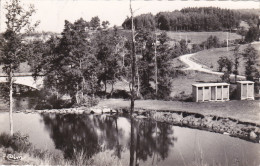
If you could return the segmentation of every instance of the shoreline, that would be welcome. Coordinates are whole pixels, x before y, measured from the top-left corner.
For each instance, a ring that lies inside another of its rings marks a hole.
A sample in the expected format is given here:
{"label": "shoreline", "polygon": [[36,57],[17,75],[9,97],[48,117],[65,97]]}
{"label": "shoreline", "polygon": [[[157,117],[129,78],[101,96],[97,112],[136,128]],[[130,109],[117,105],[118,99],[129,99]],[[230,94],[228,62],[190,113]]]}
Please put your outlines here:
{"label": "shoreline", "polygon": [[[219,115],[200,113],[196,112],[192,112],[188,110],[180,110],[160,109],[160,110],[145,108],[135,108],[133,115],[134,118],[139,119],[144,119],[148,118],[156,121],[165,123],[176,126],[185,127],[223,134],[228,135],[232,137],[236,137],[244,140],[256,143],[260,143],[260,124],[248,121],[239,120],[239,119],[231,117],[224,117]],[[73,114],[77,115],[86,114],[110,114],[116,116],[125,114],[129,115],[129,107],[124,107],[120,106],[116,107],[100,106],[99,105],[94,107],[89,108],[85,107],[58,109],[33,110],[17,111],[13,113],[23,113],[27,114],[31,113],[50,114],[62,114],[60,115]]]}

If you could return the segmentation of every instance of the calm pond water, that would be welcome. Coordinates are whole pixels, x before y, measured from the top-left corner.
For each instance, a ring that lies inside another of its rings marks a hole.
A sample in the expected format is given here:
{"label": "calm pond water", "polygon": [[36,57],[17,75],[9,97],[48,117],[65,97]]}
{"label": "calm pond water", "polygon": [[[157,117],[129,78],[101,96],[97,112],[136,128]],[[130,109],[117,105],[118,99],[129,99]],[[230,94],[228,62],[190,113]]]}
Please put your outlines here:
{"label": "calm pond water", "polygon": [[[159,123],[149,120],[135,120],[131,122],[130,118],[105,115],[74,115],[36,114],[14,113],[14,130],[29,134],[31,142],[39,148],[47,149],[53,151],[61,151],[68,159],[72,156],[74,151],[79,151],[83,150],[89,157],[94,157],[97,155],[106,154],[108,158],[119,159],[129,163],[130,159],[134,162],[138,162],[142,165],[175,165],[179,166],[192,165],[199,163],[201,158],[204,163],[211,165],[215,164],[228,165],[234,165],[247,166],[260,164],[260,144],[248,142],[237,138],[233,138],[225,135],[198,130],[174,126],[163,123]],[[9,131],[8,112],[0,113],[0,133]]]}

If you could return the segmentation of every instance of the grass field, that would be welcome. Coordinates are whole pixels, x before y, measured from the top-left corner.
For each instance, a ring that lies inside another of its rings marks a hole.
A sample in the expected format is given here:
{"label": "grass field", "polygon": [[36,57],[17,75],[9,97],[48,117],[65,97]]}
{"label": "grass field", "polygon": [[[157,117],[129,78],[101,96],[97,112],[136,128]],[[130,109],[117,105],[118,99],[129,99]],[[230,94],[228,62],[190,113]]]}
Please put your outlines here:
{"label": "grass field", "polygon": [[[191,44],[199,44],[203,42],[204,41],[206,41],[208,37],[212,35],[212,36],[216,36],[218,37],[220,41],[225,41],[227,37],[227,32],[174,32],[168,31],[167,34],[172,40],[178,41],[182,39],[186,40],[186,38],[191,41]],[[241,36],[235,33],[229,33],[229,40],[241,39]]]}
{"label": "grass field", "polygon": [[[186,40],[186,38],[192,42],[189,44],[199,44],[207,40],[208,37],[212,35],[213,36],[217,36],[221,42],[226,40],[227,36],[227,32],[220,31],[214,32],[182,32],[166,31],[167,34],[172,41],[173,42],[169,42],[171,43],[175,43],[173,41],[179,41],[182,39]],[[239,35],[235,33],[228,33],[229,35],[229,40],[241,39],[242,37]],[[121,34],[126,35],[130,35],[130,30],[120,30]],[[156,33],[159,34],[163,31],[158,30]]]}
{"label": "grass field", "polygon": [[172,82],[172,87],[173,85],[171,92],[171,97],[178,99],[184,96],[190,96],[192,92],[192,84],[198,83],[201,82],[216,82],[221,81],[220,77],[215,75],[200,72],[192,71],[185,71],[185,75],[179,76],[178,77],[173,79]]}
{"label": "grass field", "polygon": [[[218,48],[207,50],[201,51],[195,54],[193,57],[195,61],[206,66],[214,71],[217,71],[218,69],[218,65],[217,61],[218,61],[220,57],[224,56],[229,58],[233,60],[234,62],[234,58],[233,53],[234,47],[230,47],[228,52],[227,49],[228,48]],[[242,56],[241,55],[239,69],[238,68],[239,72],[240,75],[244,75],[245,71],[244,66],[244,62],[245,62]],[[256,48],[258,52],[259,58],[260,56],[260,43],[256,43],[252,45]],[[247,45],[241,45],[240,48],[240,52],[242,53],[244,49],[245,49]],[[260,61],[260,58],[259,59]]]}

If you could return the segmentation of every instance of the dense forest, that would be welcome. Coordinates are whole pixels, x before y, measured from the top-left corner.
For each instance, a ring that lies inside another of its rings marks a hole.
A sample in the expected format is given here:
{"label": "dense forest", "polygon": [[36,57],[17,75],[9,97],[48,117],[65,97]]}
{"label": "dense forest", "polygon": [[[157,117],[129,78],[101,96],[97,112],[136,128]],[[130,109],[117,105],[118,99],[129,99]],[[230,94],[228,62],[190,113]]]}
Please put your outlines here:
{"label": "dense forest", "polygon": [[[176,31],[211,31],[226,30],[230,30],[238,28],[241,21],[245,21],[251,26],[256,26],[258,23],[258,14],[255,10],[255,12],[251,12],[247,10],[236,10],[224,9],[213,7],[204,7],[196,8],[198,7],[193,8],[189,7],[190,8],[186,8],[179,10],[181,11],[176,10],[171,12],[159,12],[154,16],[150,13],[136,16],[134,20],[135,28],[138,29],[146,28],[152,30],[156,28],[161,30]],[[124,29],[130,29],[131,25],[130,18],[126,18],[122,25]]]}

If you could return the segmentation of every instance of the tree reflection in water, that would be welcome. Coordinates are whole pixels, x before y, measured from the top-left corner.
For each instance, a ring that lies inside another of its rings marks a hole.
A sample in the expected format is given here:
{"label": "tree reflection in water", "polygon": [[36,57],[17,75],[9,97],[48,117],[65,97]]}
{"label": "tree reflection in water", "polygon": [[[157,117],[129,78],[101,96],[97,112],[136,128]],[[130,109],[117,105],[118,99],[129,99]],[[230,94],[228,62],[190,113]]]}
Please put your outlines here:
{"label": "tree reflection in water", "polygon": [[174,141],[178,140],[173,136],[173,127],[170,125],[163,123],[156,122],[151,120],[137,120],[131,119],[131,131],[130,152],[130,166],[137,165],[139,165],[140,160],[146,161],[149,158],[153,159],[152,160],[152,164],[155,164],[162,160],[166,159],[168,157],[169,149],[174,146]]}
{"label": "tree reflection in water", "polygon": [[[132,119],[123,117],[104,115],[67,115],[43,114],[43,119],[46,127],[55,144],[56,148],[63,151],[66,158],[72,158],[75,152],[83,151],[87,156],[89,158],[96,154],[106,150],[111,150],[115,152],[112,154],[120,159],[125,148],[130,151],[130,165],[138,165],[140,160],[145,161],[149,158],[155,163],[168,157],[169,150],[177,139],[173,137],[173,127],[163,123],[158,123],[151,120]],[[124,120],[124,123],[120,122],[120,118]],[[131,126],[131,129],[126,129]]]}

